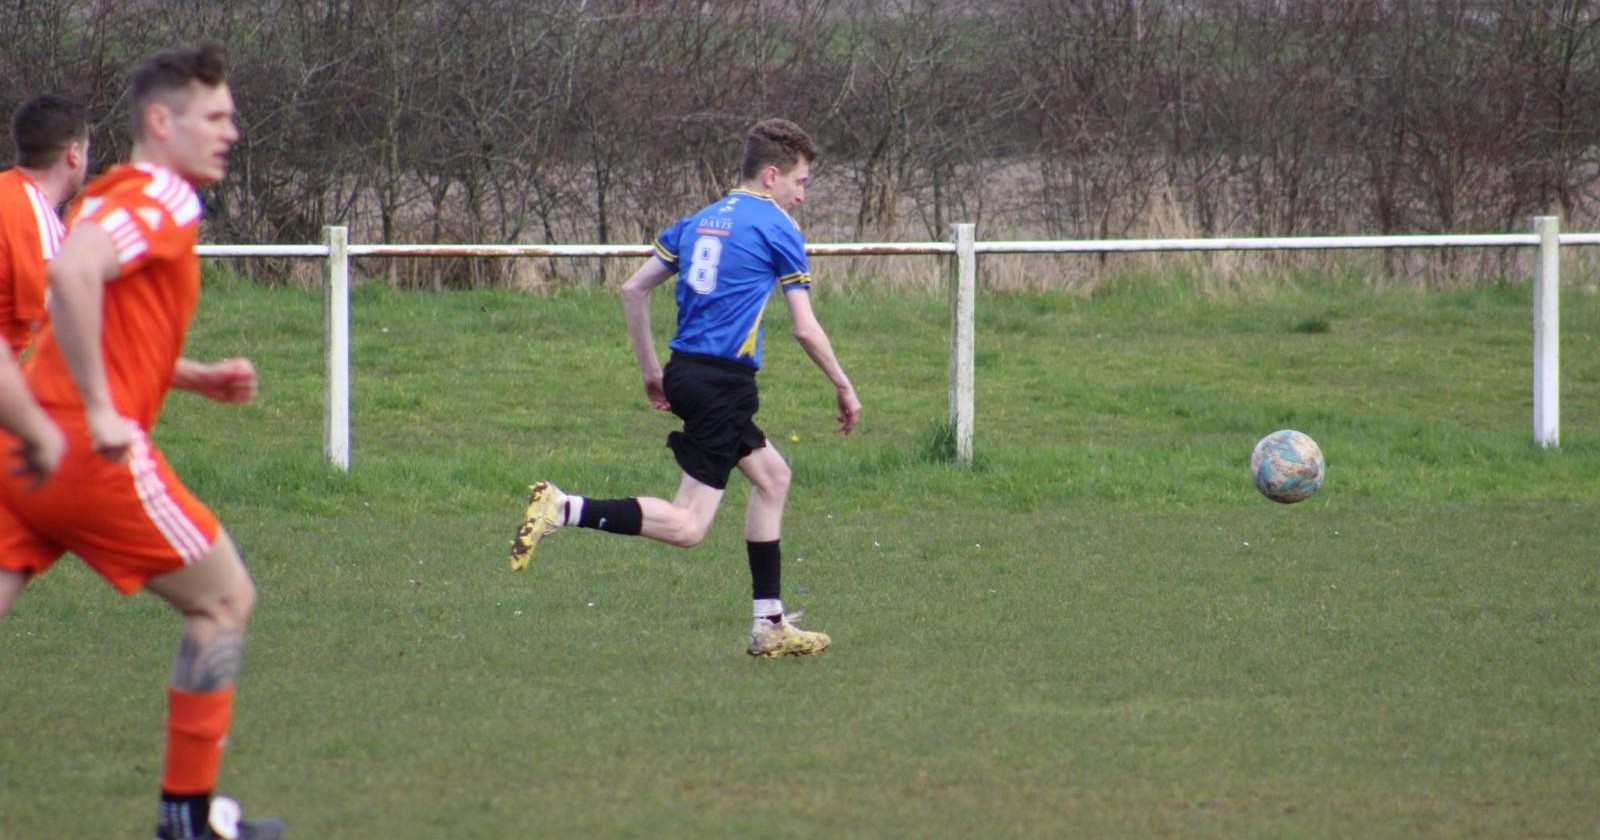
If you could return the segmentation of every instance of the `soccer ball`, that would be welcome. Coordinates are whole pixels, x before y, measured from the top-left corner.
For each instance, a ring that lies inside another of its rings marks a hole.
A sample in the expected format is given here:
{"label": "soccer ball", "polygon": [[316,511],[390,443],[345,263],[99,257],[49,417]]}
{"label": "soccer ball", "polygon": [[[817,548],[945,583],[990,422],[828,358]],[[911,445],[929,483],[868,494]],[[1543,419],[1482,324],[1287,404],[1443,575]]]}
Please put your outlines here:
{"label": "soccer ball", "polygon": [[1263,437],[1255,446],[1251,456],[1250,466],[1255,485],[1262,494],[1273,501],[1286,504],[1300,502],[1316,492],[1325,475],[1325,462],[1320,448],[1312,438],[1300,432],[1292,430],[1280,430]]}

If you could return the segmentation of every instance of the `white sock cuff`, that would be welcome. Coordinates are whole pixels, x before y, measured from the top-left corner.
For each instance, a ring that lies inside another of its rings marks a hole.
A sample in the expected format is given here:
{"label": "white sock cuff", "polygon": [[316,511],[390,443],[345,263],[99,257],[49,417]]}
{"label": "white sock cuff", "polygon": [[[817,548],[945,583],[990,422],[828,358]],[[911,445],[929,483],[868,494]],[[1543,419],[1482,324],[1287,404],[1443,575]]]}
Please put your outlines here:
{"label": "white sock cuff", "polygon": [[562,525],[570,527],[577,526],[581,519],[581,515],[584,503],[584,497],[569,494],[566,498],[566,515]]}
{"label": "white sock cuff", "polygon": [[781,599],[754,599],[753,604],[753,615],[757,618],[763,618],[775,615],[781,615],[783,612],[783,605]]}

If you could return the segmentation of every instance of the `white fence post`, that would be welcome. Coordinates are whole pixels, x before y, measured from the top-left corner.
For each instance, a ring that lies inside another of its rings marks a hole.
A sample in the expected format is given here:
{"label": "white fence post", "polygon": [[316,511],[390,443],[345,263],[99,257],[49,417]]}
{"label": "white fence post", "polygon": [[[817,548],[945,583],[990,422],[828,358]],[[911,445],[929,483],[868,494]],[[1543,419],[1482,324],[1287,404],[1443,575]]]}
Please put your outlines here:
{"label": "white fence post", "polygon": [[346,472],[350,469],[349,286],[348,228],[341,226],[325,226],[324,241],[328,249],[325,279],[325,337],[326,371],[324,454],[336,468]]}
{"label": "white fence post", "polygon": [[1532,295],[1533,351],[1533,435],[1535,443],[1543,448],[1559,447],[1559,294],[1560,284],[1559,261],[1559,217],[1542,216],[1533,218],[1533,229],[1539,240]]}
{"label": "white fence post", "polygon": [[974,378],[974,324],[976,268],[975,229],[974,224],[953,224],[952,233],[955,250],[951,281],[950,384],[950,427],[953,438],[955,461],[962,466],[970,466],[973,460]]}

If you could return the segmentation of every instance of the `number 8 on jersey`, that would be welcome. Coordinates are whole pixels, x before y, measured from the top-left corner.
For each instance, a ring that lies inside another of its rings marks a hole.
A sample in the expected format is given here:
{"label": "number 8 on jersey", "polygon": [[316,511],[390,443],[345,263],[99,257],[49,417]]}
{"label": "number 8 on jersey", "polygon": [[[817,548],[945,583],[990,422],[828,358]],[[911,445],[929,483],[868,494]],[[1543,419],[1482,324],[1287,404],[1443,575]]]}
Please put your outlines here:
{"label": "number 8 on jersey", "polygon": [[690,264],[684,280],[695,293],[706,295],[715,290],[717,283],[717,271],[722,249],[722,242],[717,236],[701,236],[695,242],[692,249]]}

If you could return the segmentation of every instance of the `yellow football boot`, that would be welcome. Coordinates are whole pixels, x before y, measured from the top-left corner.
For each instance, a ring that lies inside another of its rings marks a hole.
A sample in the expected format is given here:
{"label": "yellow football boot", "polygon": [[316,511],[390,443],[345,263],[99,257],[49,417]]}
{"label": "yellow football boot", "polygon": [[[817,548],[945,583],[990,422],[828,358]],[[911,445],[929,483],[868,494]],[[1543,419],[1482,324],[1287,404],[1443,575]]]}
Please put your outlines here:
{"label": "yellow football boot", "polygon": [[755,619],[747,652],[751,656],[768,659],[788,655],[809,655],[821,652],[829,647],[832,639],[825,633],[801,630],[793,624],[791,619],[797,619],[802,616],[799,612],[784,616],[777,624],[764,617]]}
{"label": "yellow football boot", "polygon": [[530,492],[525,520],[517,532],[511,546],[509,560],[512,571],[525,571],[530,564],[538,542],[544,537],[563,526],[566,494],[553,484],[542,480],[529,487]]}

